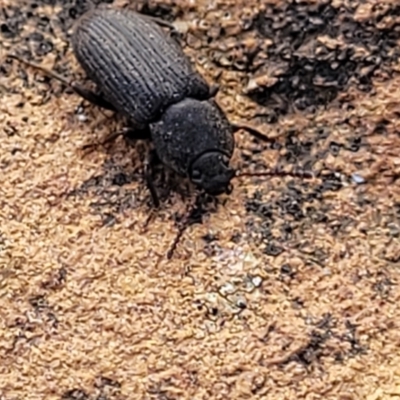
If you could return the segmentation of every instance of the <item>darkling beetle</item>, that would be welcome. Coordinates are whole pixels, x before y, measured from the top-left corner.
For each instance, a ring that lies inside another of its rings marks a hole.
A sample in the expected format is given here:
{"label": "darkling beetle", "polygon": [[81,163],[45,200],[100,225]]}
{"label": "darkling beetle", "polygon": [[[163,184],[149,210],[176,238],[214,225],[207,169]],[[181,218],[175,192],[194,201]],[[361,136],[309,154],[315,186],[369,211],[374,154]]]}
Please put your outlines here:
{"label": "darkling beetle", "polygon": [[[215,100],[219,86],[210,86],[189,61],[178,41],[165,33],[162,27],[175,28],[167,22],[126,9],[115,9],[101,6],[87,10],[75,23],[71,40],[74,54],[89,78],[97,85],[98,93],[89,90],[77,83],[16,55],[9,56],[41,71],[69,87],[86,100],[98,106],[121,114],[128,118],[130,125],[122,131],[111,134],[103,144],[124,133],[129,139],[147,139],[152,141],[157,155],[161,162],[180,175],[187,177],[201,190],[213,196],[232,192],[231,179],[240,176],[289,176],[308,177],[313,176],[303,171],[286,172],[278,170],[250,173],[239,173],[229,165],[235,147],[234,132],[242,128],[260,140],[271,141],[248,123],[231,123]],[[159,199],[151,178],[152,153],[149,152],[145,168],[145,178],[155,206],[159,207]],[[189,221],[187,216],[166,256],[170,259]]]}
{"label": "darkling beetle", "polygon": [[[198,187],[213,196],[231,192],[231,180],[239,175],[230,165],[235,143],[234,132],[243,128],[256,137],[267,140],[263,135],[247,124],[231,124],[214,99],[219,87],[209,85],[195,69],[177,41],[165,34],[160,26],[170,26],[167,22],[129,10],[100,7],[88,10],[75,23],[71,40],[75,56],[89,78],[96,83],[102,95],[87,90],[82,86],[36,64],[13,55],[11,57],[42,71],[73,89],[78,95],[100,107],[121,113],[129,119],[131,127],[110,136],[107,141],[123,133],[133,139],[152,139],[158,158],[179,175],[188,177]],[[159,205],[157,193],[151,181],[148,159],[145,176],[155,206]],[[306,176],[300,172],[288,173],[273,171],[256,175],[281,175]]]}

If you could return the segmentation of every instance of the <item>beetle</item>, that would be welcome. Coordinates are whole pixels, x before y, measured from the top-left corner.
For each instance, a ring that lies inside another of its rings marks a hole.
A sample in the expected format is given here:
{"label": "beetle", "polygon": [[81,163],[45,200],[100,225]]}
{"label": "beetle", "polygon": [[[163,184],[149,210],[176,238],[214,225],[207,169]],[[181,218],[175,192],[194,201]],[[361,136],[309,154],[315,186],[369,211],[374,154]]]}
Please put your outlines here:
{"label": "beetle", "polygon": [[[215,100],[219,87],[209,85],[192,64],[177,40],[166,34],[162,27],[169,24],[143,15],[131,10],[99,7],[86,11],[74,24],[71,42],[77,60],[87,75],[96,85],[99,92],[88,90],[75,81],[71,81],[30,61],[24,60],[14,55],[10,55],[29,65],[40,69],[70,87],[83,98],[100,107],[120,113],[127,117],[132,125],[123,132],[131,138],[138,139],[149,139],[153,142],[156,153],[161,162],[180,175],[188,178],[199,188],[211,195],[217,196],[223,193],[229,193],[232,188],[231,181],[237,174],[230,162],[235,147],[234,132],[244,125],[231,123]],[[145,167],[147,184],[155,205],[159,204],[158,196],[151,182],[148,161]],[[250,128],[246,130],[260,139],[263,135]]]}

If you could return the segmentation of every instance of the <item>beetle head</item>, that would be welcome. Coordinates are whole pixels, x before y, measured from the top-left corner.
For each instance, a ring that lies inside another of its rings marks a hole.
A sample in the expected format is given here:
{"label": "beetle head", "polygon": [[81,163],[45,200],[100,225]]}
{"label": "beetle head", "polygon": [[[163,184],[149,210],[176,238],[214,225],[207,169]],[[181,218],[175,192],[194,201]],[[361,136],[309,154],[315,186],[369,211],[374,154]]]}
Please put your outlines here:
{"label": "beetle head", "polygon": [[231,189],[230,183],[235,174],[235,170],[229,166],[229,157],[219,151],[209,151],[199,156],[192,164],[190,168],[189,174],[191,181],[211,195],[219,195],[223,193],[228,193]]}

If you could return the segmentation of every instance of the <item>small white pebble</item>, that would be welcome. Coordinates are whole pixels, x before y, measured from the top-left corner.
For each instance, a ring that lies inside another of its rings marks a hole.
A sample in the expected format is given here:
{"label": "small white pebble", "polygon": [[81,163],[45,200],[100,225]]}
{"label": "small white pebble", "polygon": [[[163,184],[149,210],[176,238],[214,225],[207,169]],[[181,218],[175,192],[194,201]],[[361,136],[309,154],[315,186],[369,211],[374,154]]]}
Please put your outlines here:
{"label": "small white pebble", "polygon": [[360,184],[365,182],[365,179],[360,175],[356,173],[353,173],[352,175],[352,179],[354,183]]}
{"label": "small white pebble", "polygon": [[78,114],[77,119],[81,122],[86,122],[87,120],[87,116],[84,114]]}
{"label": "small white pebble", "polygon": [[258,276],[252,278],[252,282],[255,288],[256,287],[260,287],[262,283],[262,278]]}
{"label": "small white pebble", "polygon": [[223,295],[227,295],[235,292],[236,289],[235,288],[231,283],[225,283],[220,289],[220,293]]}

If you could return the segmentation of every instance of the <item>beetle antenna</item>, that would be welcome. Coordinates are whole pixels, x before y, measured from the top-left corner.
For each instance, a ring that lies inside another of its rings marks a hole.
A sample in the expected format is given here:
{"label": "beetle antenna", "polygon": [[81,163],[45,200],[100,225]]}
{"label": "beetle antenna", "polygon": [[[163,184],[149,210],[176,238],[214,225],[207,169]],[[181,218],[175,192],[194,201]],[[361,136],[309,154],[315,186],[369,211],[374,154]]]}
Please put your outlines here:
{"label": "beetle antenna", "polygon": [[269,138],[266,133],[263,132],[259,129],[253,124],[249,122],[245,121],[231,121],[230,123],[233,128],[234,131],[244,130],[245,131],[252,136],[264,142],[273,143],[274,143],[276,139],[274,138]]}
{"label": "beetle antenna", "polygon": [[314,174],[310,171],[303,170],[285,171],[282,170],[277,167],[269,171],[251,172],[241,172],[239,173],[234,177],[239,178],[245,176],[256,176],[260,177],[265,176],[276,176],[283,177],[288,176],[300,178],[313,178]]}

